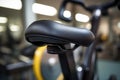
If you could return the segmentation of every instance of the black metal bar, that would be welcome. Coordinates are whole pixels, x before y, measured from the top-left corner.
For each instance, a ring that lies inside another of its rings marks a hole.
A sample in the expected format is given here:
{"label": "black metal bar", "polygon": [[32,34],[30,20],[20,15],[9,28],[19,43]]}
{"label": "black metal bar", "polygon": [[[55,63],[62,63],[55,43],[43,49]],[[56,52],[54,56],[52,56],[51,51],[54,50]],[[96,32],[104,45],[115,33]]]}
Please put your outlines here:
{"label": "black metal bar", "polygon": [[115,0],[111,1],[111,2],[100,5],[102,10],[107,10],[112,7],[117,6],[117,5],[119,1],[120,0]]}
{"label": "black metal bar", "polygon": [[[59,58],[62,70],[63,74],[65,80],[70,80],[72,78],[69,77],[70,73],[69,67],[66,59],[64,58],[66,58],[65,54],[59,54]],[[62,60],[62,58],[63,58],[63,59]],[[66,68],[67,68],[67,69],[66,70]]]}
{"label": "black metal bar", "polygon": [[96,9],[93,14],[91,21],[92,28],[91,29],[91,30],[94,34],[96,36],[99,26],[101,14],[101,9]]}
{"label": "black metal bar", "polygon": [[[83,62],[84,61],[83,63],[86,68],[86,69],[90,70],[88,71],[83,72],[85,73],[84,78],[84,80],[88,80],[88,78],[92,78],[91,71],[90,72],[91,68],[91,64],[95,66],[96,66],[96,62],[94,63],[90,63],[92,62],[92,57],[95,53],[96,55],[94,56],[98,56],[97,55],[95,52],[95,48],[97,47],[95,47],[97,43],[97,37],[94,42],[87,48],[85,54]],[[92,18],[91,23],[92,26],[91,30],[94,34],[96,37],[97,34],[97,30],[98,32],[99,25],[101,14],[101,10],[100,9],[96,9]],[[96,61],[97,60],[97,58],[93,59]],[[99,12],[98,13],[98,11],[99,11]],[[93,62],[94,62],[94,61],[93,60]],[[94,73],[93,72],[93,74],[94,74]]]}
{"label": "black metal bar", "polygon": [[62,2],[60,9],[59,7],[58,18],[67,22],[69,22],[73,19],[71,17],[69,18],[64,17],[64,15],[63,15],[68,2],[69,1],[65,0]]}
{"label": "black metal bar", "polygon": [[[76,68],[73,54],[71,51],[67,51],[69,52],[59,54],[59,58],[62,70],[64,77],[65,80],[78,80]],[[69,45],[67,46],[65,47],[68,48],[69,48],[70,45]]]}
{"label": "black metal bar", "polygon": [[27,63],[23,62],[13,63],[15,64],[10,64],[6,66],[7,70],[8,71],[10,72],[8,73],[18,72],[19,73],[21,71],[25,71],[23,70],[30,69],[32,67],[33,63],[33,61],[31,60]]}
{"label": "black metal bar", "polygon": [[[95,49],[95,46],[97,42],[97,39],[95,39],[95,41],[86,49],[85,56],[84,65],[89,66],[90,64],[91,57]],[[96,36],[98,28],[99,28],[99,25],[101,14],[97,15],[94,15],[91,21],[92,26],[91,30],[94,34]],[[97,14],[97,8],[95,12],[94,14]],[[98,8],[98,10],[99,10],[99,9]]]}

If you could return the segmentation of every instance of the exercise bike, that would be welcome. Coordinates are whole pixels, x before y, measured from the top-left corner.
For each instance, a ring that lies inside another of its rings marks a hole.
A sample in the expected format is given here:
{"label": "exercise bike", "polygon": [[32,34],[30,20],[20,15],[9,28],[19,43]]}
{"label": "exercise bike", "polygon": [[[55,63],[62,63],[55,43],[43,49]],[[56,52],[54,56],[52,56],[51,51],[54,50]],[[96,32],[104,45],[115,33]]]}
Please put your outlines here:
{"label": "exercise bike", "polygon": [[[84,29],[74,28],[70,26],[63,25],[52,21],[50,20],[42,20],[36,21],[31,24],[26,31],[25,35],[27,40],[33,44],[38,46],[42,46],[47,45],[47,49],[48,53],[53,54],[58,54],[62,70],[63,74],[65,80],[94,80],[98,78],[96,76],[97,72],[96,66],[97,60],[97,54],[94,52],[97,41],[97,39],[95,39],[95,35],[96,36],[99,24],[100,18],[104,13],[106,13],[109,8],[114,6],[117,5],[118,1],[119,0],[116,0],[112,2],[105,4],[97,6],[92,6],[86,7],[84,3],[78,0],[64,0],[62,6],[64,7],[60,9],[64,12],[66,4],[70,2],[79,4],[84,8],[94,14],[93,15],[91,22],[92,26],[91,31]],[[85,51],[85,55],[82,65],[81,63],[82,70],[81,72],[77,72],[75,63],[73,55],[73,51],[80,46],[87,46],[86,53]],[[65,18],[63,15],[63,12],[60,13],[60,14],[64,20],[69,21],[72,19]],[[74,43],[75,45],[75,46],[71,48],[70,43]]]}

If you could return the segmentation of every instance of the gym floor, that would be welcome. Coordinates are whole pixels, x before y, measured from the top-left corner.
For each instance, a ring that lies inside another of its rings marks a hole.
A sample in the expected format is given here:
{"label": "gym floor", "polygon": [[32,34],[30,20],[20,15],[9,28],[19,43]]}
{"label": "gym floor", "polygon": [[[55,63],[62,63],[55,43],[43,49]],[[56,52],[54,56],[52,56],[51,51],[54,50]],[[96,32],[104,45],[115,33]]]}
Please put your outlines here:
{"label": "gym floor", "polygon": [[117,79],[118,80],[120,80],[120,73],[119,75],[120,69],[120,62],[112,61],[108,60],[110,61],[106,60],[99,60],[98,64],[99,76],[100,80],[108,80],[110,75],[116,75]]}

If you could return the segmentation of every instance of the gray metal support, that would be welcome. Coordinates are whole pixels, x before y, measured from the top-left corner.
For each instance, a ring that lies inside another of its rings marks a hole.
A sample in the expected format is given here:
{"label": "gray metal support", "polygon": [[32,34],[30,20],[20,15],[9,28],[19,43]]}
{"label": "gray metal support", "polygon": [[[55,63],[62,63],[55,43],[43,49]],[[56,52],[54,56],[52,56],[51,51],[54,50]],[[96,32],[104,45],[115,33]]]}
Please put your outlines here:
{"label": "gray metal support", "polygon": [[36,20],[36,16],[32,11],[32,4],[36,1],[34,0],[22,0],[22,2],[23,8],[22,6],[23,19],[24,23],[23,21],[25,27],[28,27],[32,22]]}

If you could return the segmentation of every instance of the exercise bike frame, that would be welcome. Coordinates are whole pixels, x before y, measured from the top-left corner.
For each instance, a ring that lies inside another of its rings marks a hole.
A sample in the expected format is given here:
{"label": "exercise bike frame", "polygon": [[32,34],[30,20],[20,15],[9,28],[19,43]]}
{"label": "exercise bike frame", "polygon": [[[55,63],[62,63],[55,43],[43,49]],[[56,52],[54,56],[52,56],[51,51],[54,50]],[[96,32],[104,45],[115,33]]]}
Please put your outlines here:
{"label": "exercise bike frame", "polygon": [[[77,74],[76,67],[74,60],[73,52],[71,51],[72,52],[68,51],[68,53],[66,50],[66,53],[60,53],[59,56],[61,66],[63,74],[65,80],[93,80],[95,76],[96,73],[97,75],[97,55],[95,51],[97,42],[97,37],[94,42],[86,49],[84,59],[82,65],[82,70],[81,72]],[[91,30],[94,34],[96,37],[97,33],[99,27],[100,19],[102,15],[107,14],[107,10],[112,7],[116,5],[117,5],[118,0],[116,0],[112,2],[101,5],[96,6],[98,5],[87,7],[85,6],[84,3],[79,0],[80,1],[76,0],[64,0],[60,8],[59,13],[59,18],[65,21],[70,22],[72,18],[65,18],[63,15],[64,10],[65,12],[65,8],[67,4],[67,3],[72,2],[70,3],[75,3],[76,5],[76,3],[83,7],[85,9],[93,14],[91,21]],[[65,50],[70,49],[70,44],[68,44],[66,48],[65,46]],[[81,76],[79,79],[78,76]]]}
{"label": "exercise bike frame", "polygon": [[[66,52],[60,51],[62,52],[58,54],[62,70],[64,77],[65,80],[80,80],[78,79],[83,80],[93,80],[94,76],[95,72],[96,74],[95,70],[91,70],[94,69],[98,68],[97,67],[97,63],[96,65],[97,59],[97,54],[94,52],[96,47],[95,48],[97,41],[97,39],[95,39],[95,40],[86,50],[83,62],[81,65],[82,69],[82,71],[77,74],[76,65],[74,59],[73,53],[71,49],[71,51],[69,51],[70,47],[70,44],[64,45],[62,46],[64,46],[64,50],[66,50]],[[97,9],[96,9],[94,13],[94,16],[92,18],[91,23],[93,27],[91,29],[92,33],[93,31],[95,35],[96,34],[98,29],[100,19],[101,15],[101,12],[98,16],[97,12],[101,10]],[[49,52],[49,48],[48,51],[48,53],[50,53],[52,52]],[[92,65],[94,67],[91,67],[91,63]],[[91,59],[93,59],[93,58],[94,56],[94,60]],[[59,49],[58,52],[60,52]],[[47,46],[50,47],[52,46]],[[80,76],[79,78],[77,77]],[[93,61],[93,63],[91,62]]]}
{"label": "exercise bike frame", "polygon": [[[29,29],[28,28],[25,35],[26,35],[26,38],[29,42],[33,43],[34,45],[37,45],[37,46],[49,45],[47,46],[47,51],[48,51],[48,53],[50,53],[50,54],[58,54],[59,60],[60,61],[61,69],[63,73],[63,76],[64,76],[64,80],[97,80],[96,74],[97,74],[97,54],[95,53],[95,50],[96,50],[96,44],[97,44],[97,31],[98,31],[99,23],[100,22],[100,19],[102,15],[104,15],[108,13],[108,9],[111,7],[115,6],[115,5],[119,5],[117,4],[118,0],[115,0],[109,3],[107,3],[102,5],[93,5],[93,6],[88,6],[89,7],[85,6],[85,4],[79,0],[64,0],[61,6],[60,11],[59,11],[60,13],[59,13],[59,18],[63,19],[64,20],[67,21],[68,20],[68,21],[71,21],[72,20],[72,18],[69,18],[70,19],[66,18],[63,16],[63,13],[64,13],[67,3],[71,2],[70,3],[75,3],[75,4],[78,4],[91,13],[92,13],[91,24],[92,27],[91,27],[91,31],[90,32],[93,32],[96,38],[95,41],[91,45],[89,44],[89,46],[87,48],[84,54],[83,62],[81,63],[81,65],[80,64],[81,68],[82,68],[81,71],[78,72],[76,69],[76,68],[77,67],[75,63],[74,56],[73,56],[73,52],[76,48],[80,46],[80,44],[83,45],[86,43],[91,41],[92,42],[94,40],[94,38],[88,39],[89,33],[88,36],[85,37],[85,40],[84,37],[83,37],[83,41],[81,40],[82,39],[82,36],[84,36],[84,34],[79,33],[79,31],[77,32],[77,30],[75,32],[73,31],[74,35],[70,34],[74,28],[70,28],[70,31],[64,33],[64,34],[61,34],[61,33],[63,33],[64,31],[63,31],[63,28],[69,29],[69,28],[67,28],[67,26],[64,26],[64,25],[58,24],[51,21],[50,22],[45,20],[42,20],[42,21],[37,21],[32,24],[29,26]],[[67,37],[67,35],[64,35],[64,34],[69,34],[72,35],[72,37],[74,37],[74,35],[78,35],[79,34],[79,36],[76,36],[75,38],[72,39],[72,38],[69,36],[69,38]],[[46,32],[50,32],[51,29],[49,29],[51,27],[53,31],[56,31],[50,34],[50,33],[48,33],[46,34]],[[71,47],[70,43],[72,42],[75,43],[75,46],[74,47]],[[75,40],[80,40],[78,42],[82,42],[78,44],[76,41],[72,40],[75,39]],[[58,35],[57,34],[55,35],[55,34],[53,34],[53,33],[56,33],[58,31],[60,34]],[[48,37],[46,38],[46,35],[50,36],[50,37]],[[56,39],[56,37],[59,37],[60,39]],[[59,35],[64,35],[64,36],[61,36],[59,37]],[[44,34],[44,35],[41,36],[40,34]],[[58,29],[55,26],[58,26]],[[47,25],[43,25],[47,23]],[[53,36],[57,36],[54,38]],[[69,40],[69,41],[66,41],[66,40]],[[32,26],[34,26],[33,28]],[[80,39],[78,37],[80,37]],[[61,38],[63,38],[63,40]],[[86,44],[85,46],[87,46]],[[40,33],[43,32],[43,33]],[[87,35],[86,33],[85,34]],[[45,34],[45,37],[44,37]],[[89,32],[89,31],[87,30]]]}

